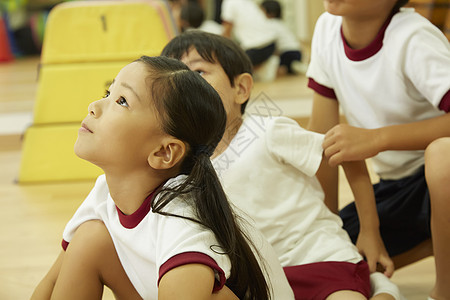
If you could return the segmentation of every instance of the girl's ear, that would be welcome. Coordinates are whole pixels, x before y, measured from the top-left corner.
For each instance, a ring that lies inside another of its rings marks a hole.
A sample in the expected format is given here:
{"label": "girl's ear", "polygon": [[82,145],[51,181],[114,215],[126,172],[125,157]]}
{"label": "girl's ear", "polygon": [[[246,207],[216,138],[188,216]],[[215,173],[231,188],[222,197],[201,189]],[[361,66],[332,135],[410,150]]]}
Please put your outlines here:
{"label": "girl's ear", "polygon": [[235,102],[238,104],[241,104],[248,100],[250,96],[251,90],[253,86],[253,79],[251,74],[247,73],[243,73],[235,77],[234,83],[235,87],[237,90],[236,98]]}
{"label": "girl's ear", "polygon": [[149,154],[148,158],[148,162],[150,166],[154,169],[161,170],[166,170],[171,168],[177,165],[183,158],[186,152],[186,148],[185,144],[181,141],[175,138],[171,137],[166,137],[162,142],[159,147],[155,149]]}

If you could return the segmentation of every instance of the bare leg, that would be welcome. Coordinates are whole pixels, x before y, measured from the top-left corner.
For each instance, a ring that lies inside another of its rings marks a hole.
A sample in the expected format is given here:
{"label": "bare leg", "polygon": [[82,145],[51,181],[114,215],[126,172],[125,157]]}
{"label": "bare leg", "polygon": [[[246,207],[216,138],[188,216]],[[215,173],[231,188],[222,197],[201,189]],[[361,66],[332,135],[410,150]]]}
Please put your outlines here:
{"label": "bare leg", "polygon": [[431,211],[431,227],[433,246],[435,256],[436,274],[436,282],[433,290],[431,296],[436,299],[450,299],[450,257],[448,254],[450,250],[450,186],[449,182],[450,174],[450,138],[441,138],[431,143],[427,148],[425,152],[425,174],[430,193]]}
{"label": "bare leg", "polygon": [[31,297],[31,300],[46,300],[50,299],[57,279],[59,274],[62,263],[65,253],[64,251],[61,251],[57,259],[49,271],[46,275],[41,281],[35,289]]}
{"label": "bare leg", "polygon": [[105,226],[101,221],[89,221],[79,226],[64,255],[60,271],[53,290],[52,299],[101,299],[104,285],[110,287],[117,299],[141,299],[141,298],[131,283],[122,266],[115,250],[114,245],[108,231]]}
{"label": "bare leg", "polygon": [[392,257],[396,269],[399,269],[405,266],[413,263],[425,258],[433,255],[433,246],[430,238],[411,249],[407,251],[396,256]]}
{"label": "bare leg", "polygon": [[395,300],[395,298],[391,295],[386,293],[382,293],[380,294],[379,294],[375,296],[370,298],[372,300]]}
{"label": "bare leg", "polygon": [[341,290],[343,291],[338,291],[333,293],[326,298],[326,300],[366,300],[367,298],[362,294],[358,292],[354,291],[346,290]]}

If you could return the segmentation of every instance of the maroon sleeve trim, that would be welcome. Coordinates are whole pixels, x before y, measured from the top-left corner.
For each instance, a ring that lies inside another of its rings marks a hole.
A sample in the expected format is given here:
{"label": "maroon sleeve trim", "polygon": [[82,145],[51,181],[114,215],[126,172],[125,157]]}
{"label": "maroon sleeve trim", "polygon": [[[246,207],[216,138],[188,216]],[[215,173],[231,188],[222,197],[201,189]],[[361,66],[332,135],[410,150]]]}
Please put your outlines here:
{"label": "maroon sleeve trim", "polygon": [[197,252],[186,252],[175,255],[168,260],[161,266],[159,270],[159,274],[158,285],[162,277],[170,270],[183,265],[190,264],[202,264],[210,267],[214,270],[219,274],[219,281],[216,280],[214,285],[213,292],[221,290],[225,284],[226,280],[224,271],[220,268],[216,262],[209,256],[203,253]]}
{"label": "maroon sleeve trim", "polygon": [[64,251],[66,251],[67,248],[69,244],[69,242],[68,242],[63,239],[61,245]]}
{"label": "maroon sleeve trim", "polygon": [[337,99],[337,97],[333,89],[329,88],[318,83],[311,78],[308,78],[308,82],[307,86],[312,89],[319,94],[325,97],[338,100]]}
{"label": "maroon sleeve trim", "polygon": [[450,110],[450,89],[443,97],[439,105],[439,109],[444,111],[448,113]]}

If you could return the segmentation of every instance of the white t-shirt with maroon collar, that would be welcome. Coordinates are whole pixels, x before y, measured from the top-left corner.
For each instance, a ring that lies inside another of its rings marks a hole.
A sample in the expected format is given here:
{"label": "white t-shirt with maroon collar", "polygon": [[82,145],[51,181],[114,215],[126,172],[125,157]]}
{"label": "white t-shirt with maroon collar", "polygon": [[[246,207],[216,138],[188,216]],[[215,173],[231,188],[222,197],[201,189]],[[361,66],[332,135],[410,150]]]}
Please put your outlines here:
{"label": "white t-shirt with maroon collar", "polygon": [[[148,197],[137,211],[131,215],[125,215],[118,209],[110,195],[105,176],[101,175],[97,180],[94,187],[68,223],[63,233],[63,249],[68,246],[77,228],[83,223],[90,220],[101,220],[106,226],[111,236],[121,263],[132,284],[143,299],[158,299],[158,282],[166,272],[179,266],[192,263],[207,265],[215,271],[216,280],[214,290],[221,290],[230,274],[231,265],[228,256],[221,253],[219,244],[212,231],[206,229],[197,223],[180,217],[165,216],[151,211],[151,201],[157,201],[158,195],[153,200],[153,193]],[[293,294],[285,275],[274,251],[260,233],[250,226],[245,226],[245,230],[252,240],[264,260],[259,263],[265,266],[266,278],[272,288],[272,298],[277,299],[293,299]],[[191,205],[180,197],[175,199],[163,209],[166,212],[177,215],[196,218]],[[167,181],[164,186],[178,184],[185,179],[185,174]]]}
{"label": "white t-shirt with maroon collar", "polygon": [[[445,36],[426,19],[410,9],[403,9],[386,22],[373,42],[364,49],[356,50],[350,48],[344,39],[341,30],[342,18],[325,12],[317,21],[312,43],[311,61],[307,74],[309,81],[308,86],[325,97],[337,99],[349,124],[358,127],[372,129],[392,125],[409,123],[440,116],[450,111],[450,46]],[[385,151],[373,158],[375,171],[384,179],[398,179],[412,174],[424,164],[423,151]]]}
{"label": "white t-shirt with maroon collar", "polygon": [[[276,116],[265,116],[260,109],[258,114],[245,113],[242,124],[226,150],[212,161],[214,166],[231,202],[254,220],[256,226],[264,235],[273,247],[283,267],[301,265],[318,262],[335,261],[357,263],[363,259],[355,245],[353,245],[346,231],[342,229],[342,220],[328,209],[324,202],[324,193],[315,175],[322,160],[323,135],[303,129],[292,119]],[[266,111],[276,112],[275,106]],[[248,110],[253,107],[250,102]]]}

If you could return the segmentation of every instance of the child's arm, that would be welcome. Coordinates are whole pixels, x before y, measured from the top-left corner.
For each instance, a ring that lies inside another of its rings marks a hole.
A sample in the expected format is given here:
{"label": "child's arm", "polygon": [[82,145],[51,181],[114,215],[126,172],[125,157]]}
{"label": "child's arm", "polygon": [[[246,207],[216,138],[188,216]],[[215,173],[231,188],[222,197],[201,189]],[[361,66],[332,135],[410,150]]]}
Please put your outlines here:
{"label": "child's arm", "polygon": [[380,152],[388,150],[423,150],[434,140],[440,137],[450,136],[450,114],[448,114],[426,120],[405,124],[388,126],[375,129],[362,129],[343,124],[338,125],[334,127],[325,135],[324,146],[325,155],[328,159],[330,165],[334,166],[346,161],[362,160],[374,156]]}
{"label": "child's arm", "polygon": [[49,271],[41,281],[36,288],[31,296],[31,300],[37,300],[50,299],[61,267],[65,251],[61,251],[57,259]]}
{"label": "child's arm", "polygon": [[394,268],[393,261],[390,259],[383,242],[379,230],[379,221],[375,203],[375,199],[373,189],[367,169],[364,161],[356,161],[354,162],[346,162],[342,164],[345,173],[353,193],[360,222],[360,230],[356,244],[361,254],[366,257],[371,272],[376,271],[377,263],[381,264],[385,270],[384,274],[389,277],[393,274]]}
{"label": "child's arm", "polygon": [[158,291],[158,300],[179,299],[194,300],[198,299],[219,300],[239,300],[225,285],[220,291],[212,293],[215,279],[214,272],[209,266],[198,264],[187,264],[175,268],[167,272],[160,280]]}
{"label": "child's arm", "polygon": [[[339,108],[338,103],[335,99],[327,98],[315,92],[313,96],[313,105],[312,112],[307,129],[316,132],[324,134],[334,126],[339,124]],[[331,211],[337,214],[338,212],[338,168],[329,166],[326,160],[324,158],[316,175],[325,193],[325,203]]]}
{"label": "child's arm", "polygon": [[[376,210],[373,189],[364,161],[359,162],[343,164],[344,171],[349,182],[356,202],[359,218],[360,216],[361,229],[357,244],[359,249],[367,257],[371,271],[375,270],[377,261],[385,267],[387,276],[392,275],[393,269],[393,264],[386,252],[385,248],[380,236],[378,216]],[[339,123],[339,103],[334,99],[325,97],[315,92],[313,96],[313,105],[312,114],[307,129],[321,133],[325,133]],[[333,212],[338,213],[338,174],[337,167],[330,167],[324,158],[317,173],[317,176],[325,193],[325,203]]]}

